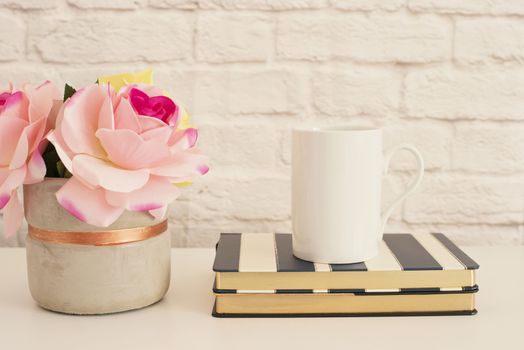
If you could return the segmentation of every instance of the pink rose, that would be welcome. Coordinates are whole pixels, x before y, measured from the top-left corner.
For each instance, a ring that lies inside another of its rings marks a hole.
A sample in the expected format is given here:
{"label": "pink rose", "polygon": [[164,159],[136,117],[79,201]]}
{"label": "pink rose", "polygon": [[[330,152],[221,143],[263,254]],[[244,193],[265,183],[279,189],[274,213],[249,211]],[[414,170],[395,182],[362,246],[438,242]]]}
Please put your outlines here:
{"label": "pink rose", "polygon": [[178,118],[178,106],[169,98],[165,96],[155,96],[151,97],[137,88],[134,87],[129,90],[129,99],[133,108],[139,115],[150,116],[161,120],[170,125],[175,125]]}
{"label": "pink rose", "polygon": [[0,88],[0,209],[3,209],[4,219],[4,233],[8,237],[16,233],[23,219],[23,209],[18,199],[17,190],[22,184],[29,184],[41,181],[45,177],[46,168],[41,155],[41,149],[45,145],[44,138],[47,132],[48,117],[55,101],[59,99],[58,91],[51,82],[45,82],[36,88],[25,84],[20,90],[14,88],[12,84],[4,88]]}
{"label": "pink rose", "polygon": [[55,147],[64,165],[74,175],[56,194],[58,201],[67,211],[80,220],[96,226],[110,226],[125,210],[136,211],[147,211],[156,217],[164,217],[167,206],[180,194],[174,183],[187,181],[208,172],[207,158],[199,153],[195,146],[197,138],[197,129],[177,129],[179,121],[179,107],[154,86],[138,84],[125,86],[117,94],[110,86],[94,84],[76,92],[64,105],[56,121],[56,128],[48,137]]}

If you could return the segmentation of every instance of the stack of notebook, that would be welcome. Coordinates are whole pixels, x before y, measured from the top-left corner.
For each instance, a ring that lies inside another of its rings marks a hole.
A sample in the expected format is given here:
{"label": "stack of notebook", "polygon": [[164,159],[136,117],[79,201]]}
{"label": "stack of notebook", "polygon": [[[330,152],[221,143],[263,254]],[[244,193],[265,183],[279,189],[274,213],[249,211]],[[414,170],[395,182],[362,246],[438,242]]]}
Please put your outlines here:
{"label": "stack of notebook", "polygon": [[219,240],[213,269],[216,273],[214,290],[216,299],[213,315],[219,317],[357,316],[368,315],[468,315],[476,313],[474,296],[478,289],[475,280],[475,271],[479,266],[467,255],[443,234],[439,233],[421,235],[403,234],[385,234],[377,257],[363,263],[347,264],[323,264],[304,261],[292,256],[292,234],[251,234],[223,233]]}

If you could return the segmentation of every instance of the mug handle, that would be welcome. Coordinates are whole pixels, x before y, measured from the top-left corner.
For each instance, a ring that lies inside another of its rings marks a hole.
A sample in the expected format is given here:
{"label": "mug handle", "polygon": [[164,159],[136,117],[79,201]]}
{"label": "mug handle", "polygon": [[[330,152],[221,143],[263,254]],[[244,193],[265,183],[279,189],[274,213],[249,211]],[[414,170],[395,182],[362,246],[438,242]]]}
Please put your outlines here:
{"label": "mug handle", "polygon": [[395,208],[408,196],[415,191],[416,188],[418,187],[422,180],[424,171],[424,162],[421,154],[413,145],[406,143],[402,143],[387,150],[384,155],[384,175],[387,175],[391,159],[396,152],[402,150],[406,150],[412,153],[416,157],[418,167],[417,171],[417,175],[415,179],[407,188],[404,193],[394,200],[384,211],[381,216],[381,225],[379,233],[379,241],[381,241],[385,228],[387,221]]}

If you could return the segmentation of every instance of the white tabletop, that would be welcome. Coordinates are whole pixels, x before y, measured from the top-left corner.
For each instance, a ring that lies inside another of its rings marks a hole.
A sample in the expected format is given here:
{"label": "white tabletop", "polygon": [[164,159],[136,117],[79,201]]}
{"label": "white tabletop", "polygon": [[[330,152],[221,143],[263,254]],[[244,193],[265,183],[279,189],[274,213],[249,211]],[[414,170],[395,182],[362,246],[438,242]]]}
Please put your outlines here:
{"label": "white tabletop", "polygon": [[211,317],[213,273],[211,269],[214,256],[213,249],[173,249],[172,285],[164,300],[146,309],[105,316],[70,316],[46,311],[38,307],[29,294],[26,278],[25,250],[18,248],[0,248],[0,349],[75,349],[149,349],[153,350],[170,349],[357,349],[524,349],[524,247],[479,247],[465,249],[481,266],[478,276],[480,291],[477,295],[477,305],[479,312],[476,316],[343,318],[249,319],[220,319]]}

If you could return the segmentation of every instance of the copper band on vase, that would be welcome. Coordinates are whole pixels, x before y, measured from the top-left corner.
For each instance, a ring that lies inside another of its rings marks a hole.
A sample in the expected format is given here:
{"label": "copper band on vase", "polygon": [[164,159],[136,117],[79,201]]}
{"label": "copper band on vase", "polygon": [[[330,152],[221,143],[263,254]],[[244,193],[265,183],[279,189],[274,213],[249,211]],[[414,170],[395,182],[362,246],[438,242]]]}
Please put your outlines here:
{"label": "copper band on vase", "polygon": [[157,224],[150,226],[101,231],[56,231],[39,228],[29,225],[28,230],[28,235],[33,239],[48,242],[62,244],[71,244],[97,246],[109,246],[136,242],[148,239],[156,236],[166,231],[168,226],[167,219]]}

